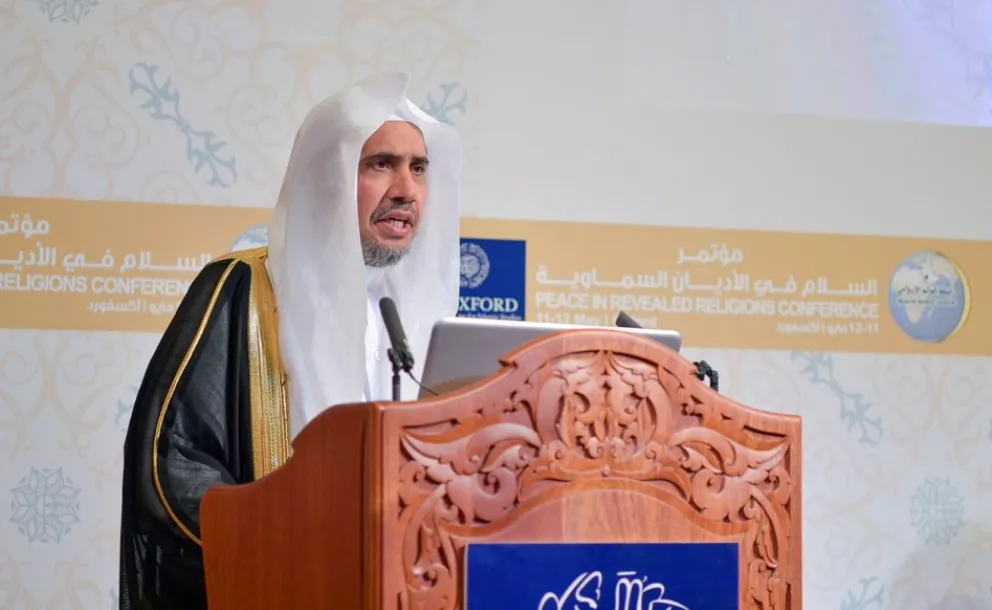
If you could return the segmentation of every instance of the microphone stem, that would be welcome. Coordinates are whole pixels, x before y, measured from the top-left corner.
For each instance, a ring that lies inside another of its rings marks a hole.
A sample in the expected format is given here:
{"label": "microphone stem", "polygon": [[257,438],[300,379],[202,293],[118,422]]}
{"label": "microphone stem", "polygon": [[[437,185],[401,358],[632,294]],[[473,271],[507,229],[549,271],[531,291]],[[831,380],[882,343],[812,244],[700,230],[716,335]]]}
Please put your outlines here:
{"label": "microphone stem", "polygon": [[397,402],[401,401],[401,374],[403,370],[402,361],[401,357],[391,348],[387,349],[387,354],[392,366],[392,401]]}
{"label": "microphone stem", "polygon": [[392,375],[392,401],[397,402],[401,401],[401,376],[398,369],[394,368]]}

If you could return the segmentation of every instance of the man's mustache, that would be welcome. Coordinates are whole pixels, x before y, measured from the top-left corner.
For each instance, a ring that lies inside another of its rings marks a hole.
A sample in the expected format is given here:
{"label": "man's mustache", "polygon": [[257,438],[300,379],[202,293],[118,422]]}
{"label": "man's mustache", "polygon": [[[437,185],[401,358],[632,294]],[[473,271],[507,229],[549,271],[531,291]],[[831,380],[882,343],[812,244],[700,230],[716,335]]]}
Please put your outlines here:
{"label": "man's mustache", "polygon": [[413,218],[413,225],[419,224],[419,216],[416,210],[413,206],[413,202],[405,200],[392,200],[387,203],[379,206],[373,213],[371,217],[371,222],[376,223],[395,211],[403,211],[412,214]]}

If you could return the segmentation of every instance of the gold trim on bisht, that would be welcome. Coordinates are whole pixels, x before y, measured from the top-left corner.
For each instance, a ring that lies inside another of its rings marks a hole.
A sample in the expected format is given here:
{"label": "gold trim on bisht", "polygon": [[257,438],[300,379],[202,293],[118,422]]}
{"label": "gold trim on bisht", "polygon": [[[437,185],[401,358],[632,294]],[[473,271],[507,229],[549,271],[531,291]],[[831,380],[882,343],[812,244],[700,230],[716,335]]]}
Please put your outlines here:
{"label": "gold trim on bisht", "polygon": [[158,447],[165,418],[177,386],[202,338],[221,293],[237,263],[241,262],[249,265],[251,272],[247,341],[249,357],[250,406],[252,425],[252,443],[254,478],[258,479],[283,465],[290,455],[290,444],[287,378],[282,361],[278,336],[275,295],[265,264],[268,249],[264,247],[226,254],[213,262],[228,261],[208,304],[195,335],[181,362],[167,392],[155,427],[152,450],[152,470],[155,489],[161,502],[172,520],[184,534],[197,544],[201,544],[200,539],[187,528],[173,510],[164,493],[158,470]]}
{"label": "gold trim on bisht", "polygon": [[277,309],[275,294],[265,263],[268,253],[266,246],[232,253],[227,256],[246,264],[251,268],[251,280],[248,321],[248,341],[253,457],[255,479],[260,478],[282,466],[289,457],[291,449],[290,437],[287,380],[279,343]]}
{"label": "gold trim on bisht", "polygon": [[228,278],[236,263],[232,260],[226,267],[212,294],[197,330],[171,382],[158,416],[154,433],[152,447],[152,472],[155,489],[167,513],[180,530],[196,544],[201,545],[200,539],[188,529],[175,512],[165,495],[159,475],[159,463],[158,448],[164,422],[178,384],[186,369],[205,332],[209,320],[215,308],[220,294]]}

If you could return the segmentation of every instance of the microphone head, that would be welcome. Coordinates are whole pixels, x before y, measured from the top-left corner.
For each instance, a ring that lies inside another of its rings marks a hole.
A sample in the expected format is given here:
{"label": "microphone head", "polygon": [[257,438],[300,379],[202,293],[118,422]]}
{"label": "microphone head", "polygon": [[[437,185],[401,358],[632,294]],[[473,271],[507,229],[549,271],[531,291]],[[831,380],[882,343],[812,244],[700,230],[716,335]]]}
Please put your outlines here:
{"label": "microphone head", "polygon": [[379,307],[383,323],[393,349],[406,358],[412,358],[397,307],[394,301],[388,297],[384,297],[379,300]]}
{"label": "microphone head", "polygon": [[383,297],[378,301],[379,305],[380,313],[384,319],[387,318],[399,318],[398,310],[394,301],[389,297]]}

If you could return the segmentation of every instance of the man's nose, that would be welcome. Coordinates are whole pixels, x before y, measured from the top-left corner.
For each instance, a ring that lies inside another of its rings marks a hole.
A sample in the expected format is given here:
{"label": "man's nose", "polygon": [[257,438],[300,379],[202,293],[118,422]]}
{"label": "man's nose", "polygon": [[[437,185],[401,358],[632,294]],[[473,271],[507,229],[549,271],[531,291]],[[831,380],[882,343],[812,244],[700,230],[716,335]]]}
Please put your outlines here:
{"label": "man's nose", "polygon": [[408,201],[412,201],[416,198],[415,183],[414,178],[409,169],[402,169],[394,173],[389,195],[393,199],[400,199]]}

